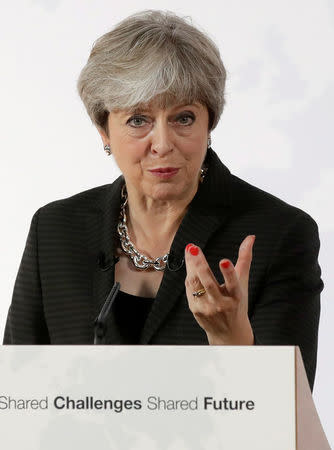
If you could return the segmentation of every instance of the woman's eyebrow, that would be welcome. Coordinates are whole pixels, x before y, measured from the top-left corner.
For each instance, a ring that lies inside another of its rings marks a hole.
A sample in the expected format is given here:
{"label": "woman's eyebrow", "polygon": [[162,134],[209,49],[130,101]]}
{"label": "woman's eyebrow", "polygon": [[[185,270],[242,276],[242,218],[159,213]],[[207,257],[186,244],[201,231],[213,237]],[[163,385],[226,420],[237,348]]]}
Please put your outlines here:
{"label": "woman's eyebrow", "polygon": [[137,108],[130,108],[122,112],[122,116],[125,116],[133,114],[137,114],[149,111],[148,109],[141,108],[135,107]]}
{"label": "woman's eyebrow", "polygon": [[185,103],[177,106],[171,111],[171,114],[179,114],[183,112],[183,111],[187,111],[190,112],[195,109],[197,113],[200,107],[198,105],[194,104]]}

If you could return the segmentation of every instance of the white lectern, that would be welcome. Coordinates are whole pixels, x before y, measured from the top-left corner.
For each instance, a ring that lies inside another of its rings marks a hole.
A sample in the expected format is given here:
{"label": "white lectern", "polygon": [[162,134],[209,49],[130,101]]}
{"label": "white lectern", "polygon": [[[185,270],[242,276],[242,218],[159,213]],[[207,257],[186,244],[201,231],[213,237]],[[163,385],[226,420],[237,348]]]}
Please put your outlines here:
{"label": "white lectern", "polygon": [[89,450],[280,450],[330,450],[311,396],[299,348],[290,346],[237,346],[233,347],[213,346],[1,346],[0,351],[0,410],[1,448],[13,450]]}

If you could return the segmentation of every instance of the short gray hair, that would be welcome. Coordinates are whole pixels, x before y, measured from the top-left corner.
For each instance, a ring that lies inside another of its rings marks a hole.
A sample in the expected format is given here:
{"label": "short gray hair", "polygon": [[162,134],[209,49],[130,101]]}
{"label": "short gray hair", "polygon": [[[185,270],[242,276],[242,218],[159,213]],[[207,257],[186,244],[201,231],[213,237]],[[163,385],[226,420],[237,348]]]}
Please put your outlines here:
{"label": "short gray hair", "polygon": [[108,112],[133,108],[147,104],[154,99],[163,108],[182,102],[189,104],[196,101],[206,106],[209,114],[209,131],[215,128],[223,111],[225,100],[224,94],[225,90],[226,72],[217,47],[210,37],[186,21],[187,17],[181,18],[171,11],[145,10],[128,17],[121,21],[110,31],[103,35],[95,41],[87,62],[80,74],[77,84],[78,92],[93,123],[107,132]]}

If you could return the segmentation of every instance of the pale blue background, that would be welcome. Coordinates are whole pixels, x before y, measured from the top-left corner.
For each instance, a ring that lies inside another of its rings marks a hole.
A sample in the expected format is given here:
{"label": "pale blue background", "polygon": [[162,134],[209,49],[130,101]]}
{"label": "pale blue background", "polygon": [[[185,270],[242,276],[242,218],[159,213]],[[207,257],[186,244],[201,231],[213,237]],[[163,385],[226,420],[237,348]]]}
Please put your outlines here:
{"label": "pale blue background", "polygon": [[320,259],[325,287],[322,298],[318,367],[314,391],[314,399],[330,443],[334,446],[334,429],[329,425],[332,416],[334,367],[332,355],[334,308],[333,304],[334,288],[331,259],[334,247],[334,224],[332,214],[334,178],[333,156],[334,50],[334,3],[329,0],[228,0],[198,2],[183,0],[126,1],[86,0],[15,0],[1,7],[0,28],[1,79],[1,152],[0,161],[2,218],[1,225],[1,279],[0,330],[2,334],[14,283],[33,213],[44,204],[114,180],[119,173],[112,158],[105,156],[100,138],[91,123],[76,92],[76,80],[87,59],[94,40],[127,15],[143,8],[167,9],[192,17],[194,24],[206,30],[219,46],[228,74],[226,107],[220,123],[212,136],[213,147],[233,173],[255,185],[307,211],[319,224],[321,243]]}

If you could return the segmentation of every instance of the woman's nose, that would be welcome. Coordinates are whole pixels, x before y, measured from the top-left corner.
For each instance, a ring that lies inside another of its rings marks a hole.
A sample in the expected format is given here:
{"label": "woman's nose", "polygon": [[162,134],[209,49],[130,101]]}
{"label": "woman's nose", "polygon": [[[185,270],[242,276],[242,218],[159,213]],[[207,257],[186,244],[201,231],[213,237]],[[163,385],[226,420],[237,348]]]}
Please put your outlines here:
{"label": "woman's nose", "polygon": [[172,136],[172,130],[170,130],[170,125],[163,120],[157,120],[152,131],[151,144],[151,151],[162,156],[167,153],[168,153],[173,149]]}

